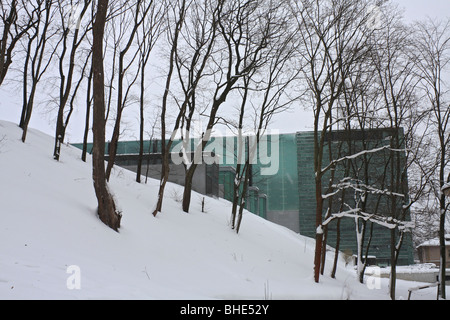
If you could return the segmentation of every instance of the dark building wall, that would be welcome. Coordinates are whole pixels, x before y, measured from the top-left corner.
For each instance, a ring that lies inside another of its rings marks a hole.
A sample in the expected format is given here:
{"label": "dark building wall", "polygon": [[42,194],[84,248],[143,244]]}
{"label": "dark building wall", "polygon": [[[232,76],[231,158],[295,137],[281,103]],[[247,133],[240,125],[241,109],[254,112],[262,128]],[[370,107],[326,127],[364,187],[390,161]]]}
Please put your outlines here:
{"label": "dark building wall", "polygon": [[[193,178],[192,185],[192,189],[197,192],[206,195],[215,197],[219,197],[219,168],[217,164],[208,165],[203,163],[198,165]],[[144,152],[142,166],[142,174],[144,177],[147,173],[149,178],[161,179],[161,141],[144,141]],[[137,173],[138,156],[139,152],[139,141],[120,141],[117,146],[117,153],[115,161],[115,165]],[[172,163],[170,165],[169,181],[179,185],[184,186],[185,180],[185,169],[183,165],[176,165]],[[108,160],[108,154],[109,142],[105,147],[105,160]],[[73,146],[82,149],[82,144],[73,144]],[[92,148],[92,144],[88,144],[88,153]]]}
{"label": "dark building wall", "polygon": [[[395,190],[396,178],[396,162],[397,156],[401,164],[400,168],[404,168],[405,154],[385,149],[380,151],[357,157],[348,161],[341,161],[336,168],[333,184],[337,184],[345,178],[351,179],[352,184],[361,183],[382,190]],[[314,150],[314,136],[312,132],[302,132],[297,134],[298,169],[299,175],[299,197],[300,233],[311,237],[315,237],[315,176],[313,164]],[[345,156],[357,154],[363,150],[373,150],[389,145],[393,131],[388,129],[364,132],[356,130],[350,135],[346,132],[335,132],[328,136],[324,151],[323,168],[330,164],[329,149],[333,154],[332,159],[339,159]],[[366,226],[366,231],[364,243],[368,243],[370,235],[372,234],[369,254],[377,257],[378,264],[389,264],[390,260],[391,232],[389,228],[368,222]],[[391,197],[381,193],[374,193],[367,193],[366,200],[367,205],[362,210],[368,213],[386,216],[398,215],[402,210],[402,204],[408,200],[398,197],[393,201]],[[358,207],[362,204],[354,202],[362,193],[357,194],[353,188],[347,188],[345,193],[341,192],[332,198],[332,202],[324,200],[324,215],[331,204],[331,212],[336,213]],[[351,218],[341,218],[340,223],[340,250],[353,254],[357,253],[356,229],[355,220]],[[413,247],[411,234],[407,233],[404,240],[398,262],[402,264],[414,264]],[[336,244],[337,219],[328,225],[328,244],[334,248]],[[322,178],[322,194],[328,194],[330,172]],[[409,213],[405,220],[410,221]],[[352,168],[346,170],[346,166]],[[366,168],[364,161],[368,164]],[[406,178],[403,183],[407,182]]]}

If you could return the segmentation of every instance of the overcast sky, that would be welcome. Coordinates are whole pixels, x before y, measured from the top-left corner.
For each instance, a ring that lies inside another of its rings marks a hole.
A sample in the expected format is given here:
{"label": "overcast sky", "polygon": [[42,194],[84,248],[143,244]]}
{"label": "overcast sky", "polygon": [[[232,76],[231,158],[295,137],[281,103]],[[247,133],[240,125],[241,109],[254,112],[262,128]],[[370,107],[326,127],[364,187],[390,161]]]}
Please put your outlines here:
{"label": "overcast sky", "polygon": [[448,18],[450,15],[450,0],[394,0],[394,2],[398,3],[401,8],[402,6],[405,10],[405,18],[412,20],[420,20],[429,15],[432,18]]}
{"label": "overcast sky", "polygon": [[[392,0],[400,5],[399,6],[405,10],[404,16],[407,21],[421,20],[428,16],[432,18],[436,18],[441,19],[450,17],[450,0]],[[306,112],[297,107],[296,111],[291,112],[284,114],[278,116],[272,124],[271,128],[283,132],[288,132],[293,133],[297,131],[304,131],[312,129],[311,122],[312,116],[310,112]],[[20,117],[21,105],[21,92],[19,87],[18,90],[13,90],[10,87],[6,88],[0,88],[0,119],[18,123]],[[31,119],[30,127],[38,129],[52,135],[54,134],[53,125],[49,125],[50,119],[54,119],[55,115],[51,116],[45,114],[43,106],[36,106]],[[79,118],[78,124],[73,129],[69,123],[69,131],[67,135],[69,142],[81,142],[84,123],[84,110],[78,110],[73,114],[72,122],[77,121],[73,118]]]}
{"label": "overcast sky", "polygon": [[[404,11],[404,17],[406,21],[411,22],[418,20],[422,20],[428,17],[435,19],[448,19],[450,16],[450,0],[393,0],[393,2],[398,4]],[[313,119],[311,113],[302,110],[294,113],[280,114],[273,124],[271,128],[280,130],[283,132],[307,131],[312,130],[312,123]]]}

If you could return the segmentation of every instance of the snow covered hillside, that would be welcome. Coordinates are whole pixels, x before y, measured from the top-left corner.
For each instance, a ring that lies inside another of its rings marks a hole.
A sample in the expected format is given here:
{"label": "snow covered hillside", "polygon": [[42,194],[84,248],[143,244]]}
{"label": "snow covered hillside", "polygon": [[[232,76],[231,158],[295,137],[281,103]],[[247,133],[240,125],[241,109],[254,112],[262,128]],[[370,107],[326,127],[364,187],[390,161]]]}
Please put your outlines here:
{"label": "snow covered hillside", "polygon": [[[110,185],[123,216],[119,234],[107,227],[96,217],[96,202],[91,175],[91,162],[83,163],[80,159],[81,152],[75,148],[63,146],[60,163],[52,160],[53,138],[35,130],[30,130],[25,144],[20,141],[21,131],[15,124],[0,120],[0,299],[245,299],[388,299],[387,290],[370,290],[356,281],[354,272],[342,264],[335,280],[323,275],[320,285],[313,282],[313,240],[301,236],[249,213],[245,213],[239,236],[229,228],[230,204],[223,200],[206,198],[206,213],[201,212],[201,196],[194,193],[191,214],[182,213],[177,197],[183,190],[176,185],[168,185],[163,210],[156,218],[151,215],[156,199],[158,182],[153,180],[148,184],[137,184],[132,173],[116,168]],[[326,265],[331,268],[331,259]]]}

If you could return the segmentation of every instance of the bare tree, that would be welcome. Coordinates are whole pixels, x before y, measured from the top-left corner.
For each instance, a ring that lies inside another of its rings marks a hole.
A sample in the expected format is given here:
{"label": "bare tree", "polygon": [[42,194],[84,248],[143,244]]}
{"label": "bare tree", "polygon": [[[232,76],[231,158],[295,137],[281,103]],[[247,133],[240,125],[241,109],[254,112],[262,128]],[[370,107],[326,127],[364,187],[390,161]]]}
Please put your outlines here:
{"label": "bare tree", "polygon": [[[62,34],[62,46],[61,51],[58,55],[59,61],[59,74],[60,78],[59,91],[59,99],[58,112],[56,122],[55,141],[53,155],[54,159],[58,161],[60,156],[60,145],[64,142],[65,134],[73,109],[73,103],[70,104],[72,106],[67,114],[65,108],[70,96],[72,103],[74,100],[77,92],[84,77],[84,73],[87,63],[82,67],[81,78],[77,83],[74,90],[72,90],[74,72],[75,70],[75,62],[77,55],[77,50],[88,32],[90,27],[90,22],[81,30],[81,23],[84,16],[91,4],[91,0],[84,0],[83,3],[79,0],[75,2],[58,0],[57,5],[60,15]],[[66,54],[69,49],[68,46],[69,37],[72,32],[72,41],[69,53],[68,62],[68,66],[66,66]],[[81,4],[81,9],[79,13],[73,10]]]}
{"label": "bare tree", "polygon": [[[394,9],[386,13],[384,22],[385,26],[379,33],[379,40],[374,51],[373,59],[377,72],[377,81],[380,93],[383,98],[384,107],[380,117],[384,119],[393,131],[390,141],[391,154],[388,160],[390,169],[387,173],[389,178],[387,188],[391,193],[388,205],[392,220],[405,221],[408,215],[411,204],[411,200],[407,198],[408,192],[407,175],[408,159],[398,155],[398,150],[405,150],[404,152],[408,158],[407,150],[410,139],[409,132],[405,132],[404,127],[413,120],[413,112],[416,108],[417,100],[416,95],[418,79],[413,71],[413,62],[406,53],[411,49],[410,32],[399,20],[399,15]],[[395,300],[396,268],[399,254],[406,233],[399,229],[391,228],[391,267],[390,292],[391,298]],[[398,197],[399,193],[404,197]]]}
{"label": "bare tree", "polygon": [[[278,29],[274,28],[274,17],[269,14],[263,14],[273,9],[272,2],[267,2],[256,0],[234,1],[223,5],[221,16],[218,20],[219,32],[223,46],[223,50],[219,50],[214,58],[213,73],[213,85],[210,107],[202,113],[207,123],[202,135],[202,141],[195,147],[194,162],[187,168],[183,196],[183,211],[188,212],[190,204],[192,187],[192,181],[197,165],[196,160],[203,151],[211,136],[212,130],[220,118],[219,109],[226,101],[230,93],[236,89],[240,80],[247,75],[261,68],[265,61],[264,51],[274,38],[279,36]],[[259,7],[263,8],[260,13]]]}
{"label": "bare tree", "polygon": [[[346,147],[341,150],[348,154],[334,159],[322,171],[335,170],[337,165],[343,165],[345,176],[330,186],[329,191],[324,197],[329,198],[342,192],[339,214],[327,214],[328,218],[323,222],[324,226],[336,218],[347,217],[355,219],[358,248],[358,275],[362,283],[374,226],[375,223],[390,230],[391,234],[391,270],[390,289],[391,298],[395,300],[396,267],[402,245],[407,233],[411,233],[412,225],[409,220],[410,209],[423,195],[429,176],[430,170],[423,170],[417,175],[418,187],[412,189],[408,186],[407,172],[421,157],[425,141],[418,131],[425,117],[421,111],[417,109],[417,87],[418,79],[413,69],[413,63],[407,53],[411,51],[410,31],[402,23],[397,11],[393,6],[379,7],[384,13],[380,22],[381,27],[369,34],[367,45],[368,51],[361,61],[353,65],[345,78],[340,102],[344,107],[333,122],[344,125],[345,134],[349,136]],[[368,139],[374,127],[391,134],[379,145],[375,145]],[[368,231],[368,238],[365,251],[366,261],[363,262],[363,245]],[[353,132],[361,136],[358,142],[350,138]],[[366,229],[369,222],[370,230]]]}
{"label": "bare tree", "polygon": [[[87,77],[86,91],[85,100],[86,108],[85,119],[85,123],[83,137],[83,142],[82,153],[81,157],[82,161],[86,162],[87,152],[88,138],[91,126],[91,107],[93,99],[92,89],[93,83],[93,72],[92,61],[88,62],[91,58],[92,54],[92,41],[88,36],[85,41],[89,43],[88,46],[90,49],[90,53],[88,57],[85,62],[85,65],[89,65],[89,73]],[[93,24],[94,18],[94,10],[91,10],[90,13],[91,14],[90,18],[91,24]]]}
{"label": "bare tree", "polygon": [[144,121],[145,89],[146,67],[153,49],[163,30],[163,20],[166,15],[166,9],[164,4],[162,1],[158,6],[156,3],[147,15],[147,19],[142,25],[142,34],[137,33],[138,41],[138,45],[140,57],[140,86],[139,109],[139,153],[136,176],[136,180],[139,184],[141,181],[141,175],[144,150]]}
{"label": "bare tree", "polygon": [[[169,24],[167,30],[167,35],[170,46],[169,64],[166,79],[165,88],[162,100],[160,117],[161,121],[161,143],[162,163],[160,184],[156,206],[153,212],[154,217],[161,211],[163,202],[165,186],[168,180],[169,174],[169,163],[170,145],[167,147],[166,140],[166,115],[168,108],[168,100],[171,90],[173,71],[174,73],[176,54],[181,31],[183,27],[186,14],[186,10],[189,4],[186,0],[180,0],[170,5],[169,13],[173,15],[173,16],[169,18]],[[171,24],[172,20],[173,18],[173,25]]]}
{"label": "bare tree", "polygon": [[[53,5],[53,0],[40,0],[35,3],[30,4],[37,15],[36,22],[31,29],[31,35],[28,36],[28,40],[26,44],[26,54],[24,62],[23,79],[23,106],[19,125],[23,130],[22,141],[25,142],[27,134],[28,126],[34,106],[34,102],[38,84],[47,70],[51,62],[57,47],[57,43],[52,49],[47,50],[48,40],[57,32],[49,29],[55,14],[55,9]],[[28,77],[30,77],[30,84],[28,84]]]}
{"label": "bare tree", "polygon": [[[93,72],[92,63],[89,65],[91,65],[89,75],[87,81],[86,98],[85,96],[86,106],[85,125],[84,129],[83,140],[82,155],[81,157],[82,161],[86,162],[87,150],[88,137],[90,129],[90,123],[91,107],[93,98],[92,95],[92,84]],[[86,61],[86,64],[88,64],[88,61]]]}
{"label": "bare tree", "polygon": [[200,148],[194,151],[194,160],[190,151],[192,123],[195,113],[205,106],[199,106],[200,97],[205,94],[204,89],[205,83],[202,88],[202,82],[209,78],[209,72],[215,72],[208,69],[211,67],[214,51],[218,40],[219,28],[219,21],[221,17],[224,2],[220,0],[216,1],[196,1],[192,2],[186,17],[186,26],[181,33],[183,40],[183,45],[178,47],[176,54],[175,64],[179,82],[181,89],[181,98],[176,100],[179,107],[179,112],[176,118],[172,135],[171,140],[175,139],[175,134],[181,133],[181,138],[183,142],[181,152],[186,173],[185,182],[185,191],[186,189],[186,184],[191,185],[193,173],[192,166],[197,166],[201,153]]}
{"label": "bare tree", "polygon": [[[329,197],[338,194],[339,189],[353,195],[353,205],[346,196],[341,195],[341,205],[338,214],[330,214],[324,225],[337,217],[349,217],[355,219],[358,248],[358,275],[362,283],[374,224],[389,228],[391,235],[391,254],[390,263],[391,267],[390,292],[391,298],[395,300],[396,267],[402,245],[407,233],[411,233],[412,225],[409,220],[410,209],[422,196],[429,178],[430,170],[421,170],[417,176],[418,186],[412,189],[408,185],[407,172],[421,157],[425,141],[421,135],[417,133],[425,117],[421,111],[417,109],[417,87],[418,79],[413,69],[413,63],[407,53],[411,51],[410,31],[402,23],[398,11],[389,6],[382,8],[386,11],[383,16],[382,26],[370,36],[368,46],[370,50],[361,65],[354,65],[357,72],[352,71],[346,79],[343,90],[344,106],[342,117],[343,123],[348,135],[358,132],[361,136],[358,142],[348,139],[346,151],[349,155],[333,160],[325,169],[334,168],[340,161],[345,167],[346,176],[332,186],[335,190],[325,196]],[[369,136],[371,128],[382,128],[384,132],[390,133],[381,145],[375,145],[364,137]],[[367,230],[369,235],[366,247],[366,261],[363,263],[363,244]],[[358,69],[363,71],[364,77],[360,77]],[[366,223],[370,223],[370,230],[367,229]],[[345,204],[346,210],[341,206]],[[356,125],[357,130],[352,129]],[[365,107],[372,105],[369,109]]]}
{"label": "bare tree", "polygon": [[[251,177],[253,168],[251,164],[255,162],[256,152],[267,147],[267,141],[265,146],[259,145],[262,139],[266,140],[265,134],[273,116],[278,113],[286,111],[297,97],[291,95],[293,83],[302,69],[293,67],[293,60],[296,50],[294,38],[296,33],[290,29],[292,20],[287,7],[277,2],[276,7],[268,7],[264,15],[272,29],[273,38],[268,40],[268,45],[264,52],[265,61],[261,62],[262,66],[260,70],[256,70],[243,77],[240,89],[242,97],[237,128],[238,150],[237,160],[245,159],[242,153],[246,151],[245,162],[241,171],[241,161],[237,162],[231,221],[231,228],[235,228],[235,221],[238,205],[240,210],[237,216],[236,232],[239,232]],[[242,131],[244,127],[244,120],[247,116],[253,120],[252,129],[254,136],[245,138],[245,151],[242,144]]]}
{"label": "bare tree", "polygon": [[[127,100],[131,89],[138,77],[141,66],[139,62],[137,69],[129,81],[126,88],[124,86],[124,82],[127,73],[133,65],[139,53],[139,49],[135,49],[131,54],[131,58],[127,61],[125,61],[125,57],[132,46],[137,33],[140,27],[144,22],[149,11],[154,5],[154,1],[147,2],[143,0],[137,0],[136,3],[133,3],[134,11],[130,13],[134,18],[131,31],[130,31],[128,40],[123,48],[119,53],[119,62],[117,88],[117,104],[116,117],[113,132],[109,146],[109,155],[108,164],[106,170],[106,178],[109,180],[112,168],[113,168],[117,151],[117,145],[119,140],[121,123],[123,111],[127,104]],[[124,12],[120,17],[125,20],[120,21],[120,24],[127,25],[127,17]]]}
{"label": "bare tree", "polygon": [[314,264],[315,276],[315,282],[319,281],[323,243],[323,218],[324,204],[322,179],[331,166],[327,166],[324,171],[324,150],[327,134],[332,123],[332,112],[343,92],[344,85],[351,66],[364,56],[368,49],[367,45],[370,32],[367,27],[367,22],[370,16],[366,10],[371,1],[363,1],[333,0],[327,1],[303,0],[293,5],[293,9],[297,18],[299,34],[299,53],[304,63],[304,78],[314,114],[314,163],[316,194],[316,244]]}
{"label": "bare tree", "polygon": [[101,221],[117,232],[120,227],[121,213],[117,211],[114,200],[108,188],[105,173],[104,151],[105,149],[105,103],[104,80],[103,55],[103,41],[108,5],[108,0],[98,0],[93,29],[92,61],[93,77],[94,111],[93,109],[93,179],[94,187],[98,203],[98,214]]}
{"label": "bare tree", "polygon": [[[223,1],[211,1],[191,1],[185,9],[183,17],[183,28],[180,27],[174,30],[173,44],[171,54],[171,66],[172,70],[176,71],[180,92],[179,96],[172,90],[174,98],[178,108],[172,132],[170,139],[164,147],[163,154],[163,165],[161,185],[163,189],[168,178],[169,170],[169,154],[176,136],[180,133],[183,142],[180,152],[184,160],[183,163],[187,173],[191,165],[191,157],[189,144],[191,135],[190,131],[194,114],[198,110],[197,103],[202,80],[209,75],[207,68],[210,62],[215,44],[217,40],[218,28],[218,21],[222,9]],[[159,201],[163,201],[160,196]]]}
{"label": "bare tree", "polygon": [[[365,150],[370,150],[379,146],[370,141],[370,131],[380,126],[375,115],[379,100],[372,81],[374,74],[374,69],[370,64],[368,55],[353,64],[345,79],[341,97],[337,103],[337,107],[332,120],[331,129],[338,129],[342,137],[335,140],[332,133],[328,134],[327,145],[329,161],[333,164],[330,170],[328,188],[324,196],[327,202],[327,213],[324,219],[329,219],[335,209],[339,212],[345,211],[350,207],[359,207],[365,212],[370,200],[370,193],[366,191],[357,193],[356,190],[362,190],[361,184],[368,186],[372,184],[368,180],[377,181],[369,173],[373,156],[377,153],[362,153],[360,157],[350,158],[343,158],[343,163],[337,163],[333,160]],[[370,223],[371,229],[374,224],[363,219],[355,218],[355,226],[357,245],[358,275],[361,282],[363,282],[364,270],[370,243],[370,238],[366,246],[366,259],[363,259],[364,245],[367,224]],[[340,243],[340,218],[337,218],[336,230],[337,236],[335,250],[335,256],[332,274],[333,279],[336,274]],[[323,226],[324,236],[322,254],[322,267],[321,274],[324,273],[326,246],[328,238],[328,224]],[[374,207],[373,213],[377,213],[378,201]]]}
{"label": "bare tree", "polygon": [[445,195],[441,191],[442,187],[448,182],[450,182],[450,174],[447,179],[448,166],[450,159],[447,152],[450,148],[450,136],[448,132],[450,125],[450,107],[448,97],[450,88],[445,81],[450,67],[450,20],[442,21],[434,21],[430,19],[416,24],[414,60],[416,67],[421,78],[421,84],[425,94],[431,117],[431,124],[436,143],[436,167],[438,183],[434,193],[439,201],[439,228],[440,250],[441,259],[440,266],[441,298],[446,299],[445,277],[446,264],[445,225],[447,207]]}
{"label": "bare tree", "polygon": [[36,19],[39,15],[36,8],[30,9],[27,6],[27,1],[8,0],[10,1],[2,1],[0,4],[0,16],[3,26],[0,28],[2,36],[0,43],[0,85],[2,84],[13,61],[14,53],[17,44],[37,22]]}

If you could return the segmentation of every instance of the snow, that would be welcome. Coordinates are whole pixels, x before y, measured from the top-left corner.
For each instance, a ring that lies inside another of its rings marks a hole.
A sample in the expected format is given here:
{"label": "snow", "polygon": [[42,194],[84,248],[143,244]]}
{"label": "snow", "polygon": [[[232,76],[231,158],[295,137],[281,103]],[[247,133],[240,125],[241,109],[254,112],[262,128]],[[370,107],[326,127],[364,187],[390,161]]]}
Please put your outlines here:
{"label": "snow", "polygon": [[[356,281],[356,272],[341,260],[336,280],[329,277],[333,257],[331,253],[327,255],[327,268],[318,285],[313,281],[314,241],[245,211],[240,233],[236,234],[229,226],[231,204],[224,200],[206,198],[207,212],[201,213],[200,195],[193,193],[192,211],[188,215],[181,210],[180,203],[168,196],[164,201],[162,213],[153,218],[152,211],[156,201],[160,181],[152,180],[147,184],[136,184],[134,174],[122,169],[114,169],[109,186],[123,215],[120,231],[115,232],[104,225],[96,216],[96,201],[92,181],[91,159],[86,164],[79,159],[81,153],[78,149],[62,145],[60,163],[52,159],[53,138],[30,128],[26,144],[20,141],[21,131],[16,124],[0,120],[0,202],[1,206],[0,245],[0,299],[157,299],[161,300],[252,299],[261,300],[268,297],[275,300],[286,299],[389,299],[387,285],[382,278],[382,288],[374,291]],[[181,187],[168,183],[166,195],[183,192]],[[403,291],[400,295],[407,296],[407,285]]]}
{"label": "snow", "polygon": [[[440,246],[440,239],[438,238],[434,238],[423,242],[418,247],[436,246]],[[450,246],[450,234],[445,234],[445,244],[446,246]]]}

